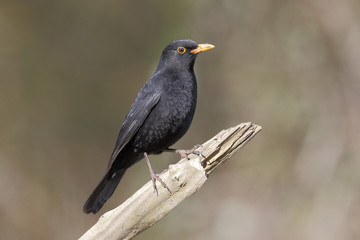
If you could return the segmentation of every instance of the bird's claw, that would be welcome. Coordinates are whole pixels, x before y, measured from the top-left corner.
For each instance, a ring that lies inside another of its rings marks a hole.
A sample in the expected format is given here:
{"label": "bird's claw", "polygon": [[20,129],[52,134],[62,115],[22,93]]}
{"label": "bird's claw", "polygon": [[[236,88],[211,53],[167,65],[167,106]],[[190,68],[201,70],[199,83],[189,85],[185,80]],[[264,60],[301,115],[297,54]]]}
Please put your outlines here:
{"label": "bird's claw", "polygon": [[175,152],[179,154],[180,154],[181,158],[187,158],[185,159],[189,160],[189,155],[191,154],[195,154],[201,157],[205,158],[205,156],[199,151],[195,149],[197,149],[203,146],[199,144],[195,145],[192,149],[187,150],[183,149],[176,150]]}
{"label": "bird's claw", "polygon": [[150,171],[151,179],[153,184],[154,192],[158,197],[158,190],[156,184],[156,180],[161,183],[162,186],[168,190],[170,194],[172,193],[170,189],[168,187],[162,180],[159,176],[159,175],[154,172],[155,171]]}
{"label": "bird's claw", "polygon": [[196,149],[193,153],[203,158],[205,158],[205,156],[199,151],[197,150]]}

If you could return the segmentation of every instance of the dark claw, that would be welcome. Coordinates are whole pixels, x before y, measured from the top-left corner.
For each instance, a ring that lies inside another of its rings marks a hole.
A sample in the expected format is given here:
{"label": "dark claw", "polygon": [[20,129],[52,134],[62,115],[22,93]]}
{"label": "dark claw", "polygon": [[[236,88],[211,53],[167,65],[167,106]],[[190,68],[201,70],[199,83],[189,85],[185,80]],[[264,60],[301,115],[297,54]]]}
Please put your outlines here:
{"label": "dark claw", "polygon": [[202,147],[204,146],[201,144],[197,144],[192,148],[195,150]]}
{"label": "dark claw", "polygon": [[193,153],[203,158],[205,158],[205,156],[199,151],[197,150],[196,149]]}
{"label": "dark claw", "polygon": [[199,144],[198,144],[196,145],[191,149],[190,150],[178,149],[180,150],[166,149],[170,151],[174,151],[179,154],[180,154],[181,158],[186,158],[187,160],[191,159],[189,157],[190,154],[195,154],[204,158],[206,157],[199,151],[195,149],[197,149],[203,146]]}

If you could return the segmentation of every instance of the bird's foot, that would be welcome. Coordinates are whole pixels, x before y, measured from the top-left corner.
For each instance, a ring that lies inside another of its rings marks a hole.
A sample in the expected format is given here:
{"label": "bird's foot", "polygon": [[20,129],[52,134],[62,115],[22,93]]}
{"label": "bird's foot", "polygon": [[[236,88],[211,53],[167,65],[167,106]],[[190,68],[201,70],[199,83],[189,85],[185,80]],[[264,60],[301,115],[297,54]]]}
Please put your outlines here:
{"label": "bird's foot", "polygon": [[160,175],[156,174],[151,168],[150,173],[151,179],[153,184],[154,192],[155,193],[158,195],[158,190],[156,185],[156,181],[160,182],[162,186],[168,190],[170,194],[172,193],[170,189],[168,187],[162,180],[159,176]]}
{"label": "bird's foot", "polygon": [[144,156],[148,165],[152,182],[153,183],[154,193],[156,193],[158,196],[158,190],[156,184],[156,180],[160,182],[162,186],[168,190],[170,194],[172,193],[165,183],[162,180],[159,176],[159,175],[154,172],[150,163],[147,153],[144,153]]}
{"label": "bird's foot", "polygon": [[196,145],[191,149],[185,150],[187,149],[171,149],[169,148],[166,150],[180,154],[181,158],[185,158],[189,160],[189,155],[191,154],[195,154],[201,157],[205,158],[205,157],[200,151],[196,150],[202,146],[203,145],[198,144]]}

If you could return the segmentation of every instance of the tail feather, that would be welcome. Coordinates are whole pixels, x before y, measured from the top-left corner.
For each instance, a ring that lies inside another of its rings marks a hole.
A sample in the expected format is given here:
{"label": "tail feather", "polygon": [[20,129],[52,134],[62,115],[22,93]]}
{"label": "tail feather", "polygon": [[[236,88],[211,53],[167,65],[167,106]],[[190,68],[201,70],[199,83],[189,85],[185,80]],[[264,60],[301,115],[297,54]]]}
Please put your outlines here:
{"label": "tail feather", "polygon": [[94,214],[98,212],[104,204],[111,196],[119,183],[126,170],[127,169],[121,169],[116,172],[112,174],[112,171],[108,171],[103,177],[91,195],[90,195],[83,208],[83,212],[88,214],[88,213],[92,212]]}

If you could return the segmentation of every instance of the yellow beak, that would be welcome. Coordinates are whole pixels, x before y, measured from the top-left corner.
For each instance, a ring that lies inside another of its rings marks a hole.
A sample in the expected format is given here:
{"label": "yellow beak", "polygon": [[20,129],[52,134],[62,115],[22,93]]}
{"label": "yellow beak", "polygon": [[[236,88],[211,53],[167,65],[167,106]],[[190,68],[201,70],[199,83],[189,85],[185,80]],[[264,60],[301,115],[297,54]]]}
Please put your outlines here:
{"label": "yellow beak", "polygon": [[204,44],[198,44],[198,47],[197,48],[192,50],[192,51],[189,52],[193,54],[199,54],[197,53],[203,52],[209,50],[213,48],[215,48],[215,46],[211,44],[207,44],[208,43]]}

